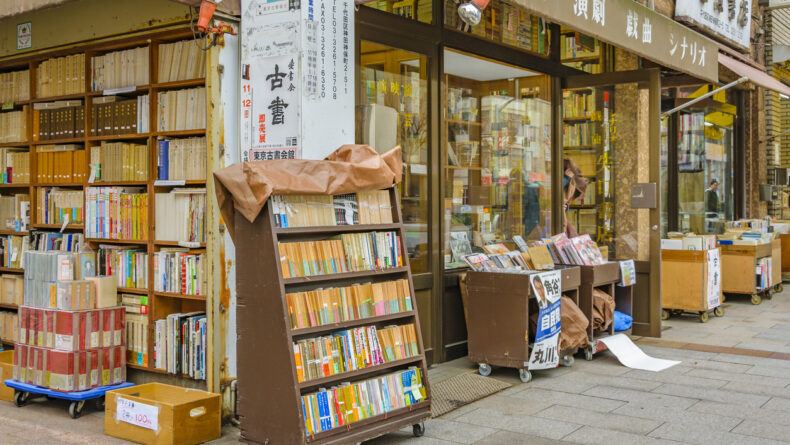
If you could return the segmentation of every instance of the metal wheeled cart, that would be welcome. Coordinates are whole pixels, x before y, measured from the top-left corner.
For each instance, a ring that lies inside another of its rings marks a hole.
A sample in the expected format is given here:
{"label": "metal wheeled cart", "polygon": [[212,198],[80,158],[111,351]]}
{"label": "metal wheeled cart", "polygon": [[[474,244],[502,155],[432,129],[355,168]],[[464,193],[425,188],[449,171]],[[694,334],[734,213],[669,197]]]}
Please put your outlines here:
{"label": "metal wheeled cart", "polygon": [[[592,360],[595,354],[607,348],[601,339],[615,334],[613,321],[606,331],[596,331],[593,326],[593,290],[598,289],[612,296],[615,301],[615,310],[632,317],[633,286],[622,287],[617,285],[621,280],[620,264],[616,261],[611,261],[600,265],[586,266],[580,266],[581,275],[579,307],[589,320],[588,331],[589,345],[584,351],[586,361]],[[631,328],[617,333],[631,334]]]}
{"label": "metal wheeled cart", "polygon": [[79,418],[82,414],[85,403],[92,400],[96,401],[97,409],[103,410],[103,397],[107,391],[135,386],[129,382],[122,383],[115,385],[98,387],[89,390],[74,392],[60,392],[30,384],[24,383],[9,379],[4,382],[6,386],[15,389],[14,402],[17,407],[23,407],[30,399],[31,395],[67,400],[72,401],[68,409],[70,416],[74,419]]}
{"label": "metal wheeled cart", "polygon": [[[532,339],[530,335],[530,316],[538,312],[538,305],[530,284],[531,275],[507,273],[469,271],[465,279],[467,290],[463,292],[468,336],[468,358],[479,365],[479,373],[484,376],[490,375],[493,366],[512,368],[517,369],[522,382],[529,382],[532,378],[532,374],[528,369]],[[578,302],[578,289],[580,277],[577,266],[562,268],[562,293]],[[573,363],[573,357],[566,351],[560,351],[561,364],[568,366]]]}
{"label": "metal wheeled cart", "polygon": [[736,245],[720,244],[721,254],[722,282],[722,290],[724,294],[748,295],[752,304],[757,305],[761,303],[763,296],[771,298],[770,289],[756,287],[756,275],[755,270],[759,260],[763,258],[772,257],[773,253],[771,242],[757,245]]}
{"label": "metal wheeled cart", "polygon": [[[717,296],[709,296],[709,280],[720,279],[721,275],[721,260],[718,264],[718,269],[712,270],[708,262],[708,250],[666,250],[661,250],[661,288],[662,320],[667,320],[673,315],[680,315],[686,313],[693,313],[699,317],[700,322],[704,323],[708,321],[711,313],[719,317],[724,316],[724,309],[721,305],[722,299],[721,285]],[[719,301],[713,306],[710,301]]]}

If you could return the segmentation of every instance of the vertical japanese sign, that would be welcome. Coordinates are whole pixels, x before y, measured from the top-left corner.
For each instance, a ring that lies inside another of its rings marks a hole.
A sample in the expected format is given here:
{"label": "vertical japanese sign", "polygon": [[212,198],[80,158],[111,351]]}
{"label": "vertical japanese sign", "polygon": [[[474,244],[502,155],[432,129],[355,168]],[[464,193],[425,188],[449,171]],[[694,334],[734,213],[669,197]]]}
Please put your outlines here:
{"label": "vertical japanese sign", "polygon": [[32,22],[25,22],[17,25],[17,50],[27,49],[32,47]]}
{"label": "vertical japanese sign", "polygon": [[247,66],[246,78],[242,79],[242,120],[246,123],[250,141],[249,160],[295,159],[301,157],[299,142],[299,88],[298,55],[278,55],[277,56],[263,57],[252,60]]}
{"label": "vertical japanese sign", "polygon": [[621,282],[617,284],[622,287],[631,286],[636,283],[636,275],[635,264],[633,259],[629,260],[621,261],[620,260]]}
{"label": "vertical japanese sign", "polygon": [[707,286],[708,309],[713,309],[721,305],[720,297],[721,291],[721,265],[719,255],[719,248],[715,249],[706,250],[707,256],[708,269]]}
{"label": "vertical japanese sign", "polygon": [[554,368],[558,366],[559,360],[558,342],[561,329],[561,271],[552,271],[530,275],[532,289],[538,301],[539,311],[538,324],[534,344],[531,352],[528,369],[533,370]]}

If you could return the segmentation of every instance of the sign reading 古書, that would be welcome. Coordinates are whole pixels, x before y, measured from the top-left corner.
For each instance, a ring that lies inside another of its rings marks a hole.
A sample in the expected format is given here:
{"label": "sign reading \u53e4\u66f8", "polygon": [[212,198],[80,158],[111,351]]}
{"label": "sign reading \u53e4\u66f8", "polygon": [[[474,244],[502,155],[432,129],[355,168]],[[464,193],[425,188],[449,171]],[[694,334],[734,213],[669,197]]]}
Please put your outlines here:
{"label": "sign reading \u53e4\u66f8", "polygon": [[675,0],[675,19],[682,22],[697,26],[743,49],[748,49],[750,45],[752,0],[731,0],[727,1],[705,0]]}

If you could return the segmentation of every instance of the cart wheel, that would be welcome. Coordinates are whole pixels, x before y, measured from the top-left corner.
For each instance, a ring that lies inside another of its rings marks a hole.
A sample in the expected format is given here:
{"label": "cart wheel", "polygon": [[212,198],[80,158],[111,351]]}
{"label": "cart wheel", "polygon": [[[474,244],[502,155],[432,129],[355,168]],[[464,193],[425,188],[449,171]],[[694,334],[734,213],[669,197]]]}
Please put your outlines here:
{"label": "cart wheel", "polygon": [[532,380],[532,375],[530,371],[525,369],[519,369],[519,376],[520,380],[524,383],[527,383]]}
{"label": "cart wheel", "polygon": [[70,404],[69,409],[69,413],[72,418],[75,419],[79,418],[82,414],[85,401],[74,401]]}
{"label": "cart wheel", "polygon": [[764,298],[771,300],[773,296],[773,292],[772,294],[771,290],[765,290],[764,293]]}
{"label": "cart wheel", "polygon": [[95,406],[98,411],[103,411],[105,408],[105,400],[104,396],[95,399]]}
{"label": "cart wheel", "polygon": [[424,423],[420,423],[418,424],[414,424],[413,427],[413,435],[416,437],[420,437],[424,436],[425,432],[425,428]]}
{"label": "cart wheel", "polygon": [[684,312],[683,310],[677,309],[676,310],[672,310],[671,314],[675,316],[682,316]]}
{"label": "cart wheel", "polygon": [[781,284],[777,284],[774,288],[776,292],[782,292],[783,290],[783,285]]}
{"label": "cart wheel", "polygon": [[754,294],[751,298],[751,303],[755,305],[759,305],[762,301],[762,299],[760,295],[758,294]]}
{"label": "cart wheel", "polygon": [[16,391],[14,397],[14,404],[18,407],[20,407],[25,406],[29,399],[29,394],[28,392],[20,391]]}
{"label": "cart wheel", "polygon": [[699,313],[699,318],[701,323],[705,323],[708,322],[709,318],[709,314],[705,311],[703,311]]}
{"label": "cart wheel", "polygon": [[589,347],[584,349],[585,360],[590,361],[594,360],[593,359],[594,353],[592,347]]}
{"label": "cart wheel", "polygon": [[562,365],[566,367],[569,367],[573,365],[575,361],[574,357],[571,355],[566,355],[562,357]]}
{"label": "cart wheel", "polygon": [[720,306],[714,309],[714,312],[715,316],[719,317],[723,317],[724,313],[724,308]]}
{"label": "cart wheel", "polygon": [[478,371],[481,376],[488,376],[491,374],[492,370],[491,366],[489,364],[481,363],[479,366]]}
{"label": "cart wheel", "polygon": [[662,309],[661,316],[661,320],[667,320],[669,319],[671,315],[669,311],[666,309]]}

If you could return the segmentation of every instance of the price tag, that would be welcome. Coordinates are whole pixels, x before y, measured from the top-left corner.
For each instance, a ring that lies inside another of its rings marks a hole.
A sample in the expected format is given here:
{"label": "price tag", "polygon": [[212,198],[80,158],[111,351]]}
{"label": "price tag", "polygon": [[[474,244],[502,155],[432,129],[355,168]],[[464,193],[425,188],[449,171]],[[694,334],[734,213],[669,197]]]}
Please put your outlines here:
{"label": "price tag", "polygon": [[95,164],[89,164],[90,170],[90,175],[88,181],[88,183],[94,183],[96,178],[96,173],[97,165]]}
{"label": "price tag", "polygon": [[116,407],[116,420],[126,422],[134,425],[153,430],[158,430],[158,416],[159,408],[155,406],[141,403],[118,397]]}
{"label": "price tag", "polygon": [[65,230],[70,220],[70,218],[68,214],[66,214],[60,230],[61,233]]}
{"label": "price tag", "polygon": [[154,185],[158,187],[161,186],[181,186],[185,185],[185,180],[155,180]]}
{"label": "price tag", "polygon": [[14,103],[13,101],[7,101],[2,103],[2,110],[4,111],[13,109]]}

